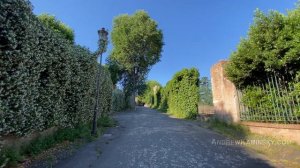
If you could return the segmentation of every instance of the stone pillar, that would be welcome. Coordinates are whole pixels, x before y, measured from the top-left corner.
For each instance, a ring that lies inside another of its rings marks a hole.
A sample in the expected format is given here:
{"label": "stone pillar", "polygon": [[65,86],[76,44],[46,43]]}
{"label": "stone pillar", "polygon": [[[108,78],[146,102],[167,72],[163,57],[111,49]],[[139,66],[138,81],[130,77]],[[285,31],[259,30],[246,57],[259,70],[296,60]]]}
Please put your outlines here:
{"label": "stone pillar", "polygon": [[221,61],[211,67],[211,78],[212,88],[213,98],[213,102],[215,109],[216,116],[220,119],[221,119],[227,122],[239,122],[240,120],[239,103],[237,94],[237,90],[234,84],[226,78],[224,70],[224,65],[225,65],[227,61]]}

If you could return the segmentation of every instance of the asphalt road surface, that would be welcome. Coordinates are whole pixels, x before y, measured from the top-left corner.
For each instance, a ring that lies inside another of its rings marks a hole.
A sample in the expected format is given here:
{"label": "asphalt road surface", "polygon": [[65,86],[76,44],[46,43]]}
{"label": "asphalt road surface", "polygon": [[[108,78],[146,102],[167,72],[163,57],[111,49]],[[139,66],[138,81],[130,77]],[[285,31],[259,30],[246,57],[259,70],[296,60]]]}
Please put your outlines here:
{"label": "asphalt road surface", "polygon": [[269,163],[260,156],[240,146],[230,144],[233,143],[225,137],[212,131],[198,126],[197,122],[171,118],[165,114],[160,113],[154,110],[142,107],[138,107],[136,111],[118,113],[113,117],[119,122],[117,127],[108,129],[104,135],[97,140],[82,147],[70,158],[61,161],[55,166],[59,168],[183,168],[218,167],[222,168],[231,167],[247,167],[251,168],[268,167],[272,167]]}

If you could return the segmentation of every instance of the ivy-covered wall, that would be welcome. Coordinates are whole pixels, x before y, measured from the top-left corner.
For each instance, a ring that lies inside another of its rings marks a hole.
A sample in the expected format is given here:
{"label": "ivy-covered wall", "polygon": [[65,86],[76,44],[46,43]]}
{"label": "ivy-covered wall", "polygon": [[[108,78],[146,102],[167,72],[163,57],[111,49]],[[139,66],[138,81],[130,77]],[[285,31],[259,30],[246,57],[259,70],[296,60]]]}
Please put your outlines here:
{"label": "ivy-covered wall", "polygon": [[[66,127],[72,127],[80,123],[89,122],[91,119],[94,100],[97,66],[96,57],[87,49],[79,46],[75,46],[67,40],[41,23],[32,12],[32,8],[30,2],[26,0],[1,0],[0,3],[0,100],[0,135],[10,134],[21,135],[43,130],[53,126]],[[102,113],[109,112],[111,107],[112,85],[108,70],[103,70],[101,74],[101,100]]]}
{"label": "ivy-covered wall", "polygon": [[161,107],[159,108],[163,109],[168,108],[168,113],[180,118],[194,118],[196,117],[198,113],[199,93],[199,73],[197,69],[196,68],[192,68],[190,69],[184,69],[179,72],[178,72],[173,76],[172,80],[169,81],[164,89],[163,94],[161,101]]}

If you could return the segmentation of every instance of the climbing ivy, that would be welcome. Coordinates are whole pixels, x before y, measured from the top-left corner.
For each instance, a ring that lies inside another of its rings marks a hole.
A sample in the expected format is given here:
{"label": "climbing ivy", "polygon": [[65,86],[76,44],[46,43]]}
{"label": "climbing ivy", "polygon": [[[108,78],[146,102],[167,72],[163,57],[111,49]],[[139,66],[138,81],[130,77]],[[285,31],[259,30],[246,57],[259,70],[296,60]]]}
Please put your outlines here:
{"label": "climbing ivy", "polygon": [[168,82],[163,92],[163,96],[161,103],[161,108],[166,108],[166,103],[167,101],[168,113],[169,113],[176,116],[180,118],[195,118],[197,114],[197,110],[199,99],[199,73],[197,69],[196,68],[192,68],[190,69],[183,69],[182,71],[178,72],[173,76],[172,80]]}

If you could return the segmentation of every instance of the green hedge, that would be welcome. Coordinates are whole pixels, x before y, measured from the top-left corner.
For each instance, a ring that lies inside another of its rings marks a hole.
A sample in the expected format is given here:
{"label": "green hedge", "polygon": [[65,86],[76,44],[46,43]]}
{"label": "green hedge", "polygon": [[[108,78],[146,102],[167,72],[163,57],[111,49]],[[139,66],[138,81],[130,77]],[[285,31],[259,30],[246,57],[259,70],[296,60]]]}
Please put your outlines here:
{"label": "green hedge", "polygon": [[[66,127],[73,127],[78,124],[86,122],[91,120],[91,110],[94,103],[95,83],[97,64],[95,56],[88,50],[79,46],[75,46],[70,42],[41,23],[32,12],[32,8],[30,2],[26,0],[0,0],[0,7],[0,87],[0,135],[9,134],[23,135],[36,131],[40,131],[53,126]],[[102,111],[106,112],[110,111],[110,106],[112,85],[107,70],[104,70],[102,74],[101,102],[103,107]]]}
{"label": "green hedge", "polygon": [[161,103],[161,109],[166,108],[166,101],[167,103],[168,109],[168,113],[180,118],[195,118],[198,113],[199,91],[199,73],[197,69],[196,68],[192,68],[190,69],[184,69],[181,71],[176,73],[171,81],[168,82],[164,90]]}
{"label": "green hedge", "polygon": [[138,96],[138,100],[144,104],[145,104],[150,107],[154,108],[158,108],[160,102],[161,96],[161,90],[162,86],[156,81],[147,81],[146,84],[145,88],[142,94]]}
{"label": "green hedge", "polygon": [[102,68],[100,76],[100,95],[99,100],[100,112],[101,116],[105,116],[109,115],[112,111],[112,105],[113,87],[113,82],[112,82],[109,70],[105,67],[102,67]]}
{"label": "green hedge", "polygon": [[161,96],[160,101],[158,106],[158,110],[162,111],[163,112],[167,112],[168,108],[168,92],[166,87],[162,87],[164,88],[161,88],[160,92]]}
{"label": "green hedge", "polygon": [[114,89],[113,91],[112,98],[112,111],[114,112],[118,112],[124,110],[126,105],[125,102],[125,96],[123,91],[118,89]]}

